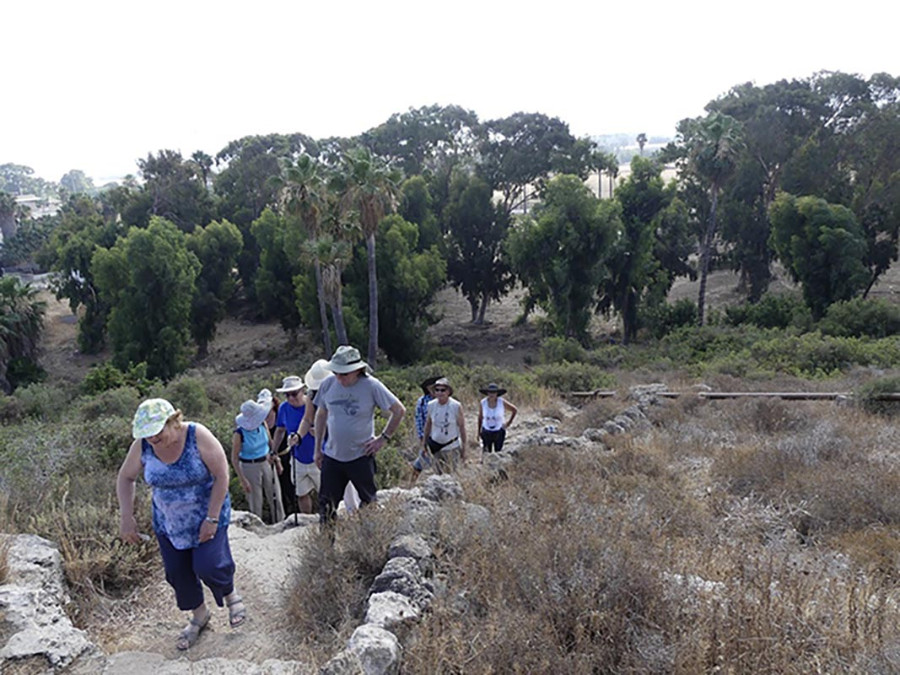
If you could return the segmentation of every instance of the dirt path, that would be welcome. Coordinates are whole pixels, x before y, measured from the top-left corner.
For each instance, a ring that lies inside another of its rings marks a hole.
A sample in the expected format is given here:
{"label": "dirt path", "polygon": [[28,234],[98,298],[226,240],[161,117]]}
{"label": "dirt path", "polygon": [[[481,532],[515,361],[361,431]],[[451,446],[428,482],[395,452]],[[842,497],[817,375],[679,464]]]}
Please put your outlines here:
{"label": "dirt path", "polygon": [[176,608],[172,589],[166,582],[160,569],[156,579],[132,598],[111,603],[106,618],[96,619],[86,629],[91,639],[97,643],[105,653],[134,652],[158,654],[168,660],[187,659],[192,662],[210,658],[240,659],[260,664],[269,659],[304,661],[303,655],[297,653],[282,599],[289,586],[291,572],[299,562],[313,527],[290,527],[278,533],[257,533],[232,523],[229,533],[230,542],[237,569],[234,585],[245,601],[249,617],[239,629],[230,629],[227,609],[215,607],[207,590],[206,596],[212,610],[212,618],[197,643],[189,651],[181,652],[175,648],[176,636],[186,624],[187,614]]}

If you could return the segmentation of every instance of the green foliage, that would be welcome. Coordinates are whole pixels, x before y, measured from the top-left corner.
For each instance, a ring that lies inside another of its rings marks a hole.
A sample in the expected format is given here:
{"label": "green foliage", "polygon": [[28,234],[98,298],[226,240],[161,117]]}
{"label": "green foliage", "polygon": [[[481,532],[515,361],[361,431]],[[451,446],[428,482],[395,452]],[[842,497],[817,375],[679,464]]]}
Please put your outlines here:
{"label": "green foliage", "polygon": [[900,395],[900,376],[892,376],[888,377],[880,377],[869,381],[857,388],[854,392],[854,401],[861,408],[868,412],[894,417],[900,412],[897,401],[886,401],[879,398],[884,395]]}
{"label": "green foliage", "polygon": [[819,328],[823,334],[838,337],[860,337],[883,338],[900,333],[900,307],[886,300],[867,300],[860,297],[851,300],[834,303],[828,307],[825,317],[819,322]]}
{"label": "green foliage", "polygon": [[210,401],[206,391],[206,384],[202,377],[182,376],[173,380],[166,385],[163,396],[184,413],[186,419],[204,419],[210,409]]}
{"label": "green foliage", "polygon": [[125,386],[133,387],[142,395],[146,395],[150,389],[157,382],[148,378],[146,363],[133,364],[124,372],[108,361],[91,368],[81,385],[82,392],[90,395]]}
{"label": "green foliage", "polygon": [[138,406],[144,397],[140,391],[132,386],[124,385],[108,388],[80,398],[77,403],[78,413],[83,421],[92,423],[101,417],[107,417],[130,420]]}
{"label": "green foliage", "polygon": [[793,278],[802,284],[804,298],[815,318],[821,318],[832,303],[842,300],[849,300],[865,287],[869,279],[863,261],[868,247],[865,237],[852,212],[845,207],[829,203],[817,197],[797,197],[781,192],[770,207],[769,214],[772,225],[771,242],[779,258],[789,270]]}
{"label": "green foliage", "polygon": [[659,339],[680,328],[695,325],[697,321],[697,306],[695,302],[687,298],[683,298],[672,304],[664,303],[651,305],[643,308],[639,317],[641,325],[647,329],[652,337]]}
{"label": "green foliage", "polygon": [[812,318],[808,308],[800,299],[793,295],[768,293],[758,302],[726,307],[724,311],[727,323],[734,326],[745,324],[752,324],[762,328],[784,328],[793,327],[807,329],[812,326]]}
{"label": "green foliage", "polygon": [[514,280],[508,261],[502,250],[502,244],[508,234],[510,218],[500,204],[494,204],[492,192],[487,183],[476,177],[463,173],[458,173],[451,183],[449,201],[442,214],[444,229],[447,233],[446,243],[447,253],[447,272],[449,280],[469,302],[473,323],[483,324],[487,305],[492,300],[497,300],[510,289]]}
{"label": "green foliage", "polygon": [[556,363],[539,365],[534,367],[534,379],[543,387],[559,392],[586,391],[615,388],[616,384],[615,377],[602,367],[580,362],[573,363],[562,362]]}
{"label": "green foliage", "polygon": [[287,249],[285,239],[287,228],[285,219],[267,208],[250,226],[250,231],[259,248],[259,258],[258,269],[255,274],[255,295],[258,299],[256,306],[261,316],[277,318],[285,330],[295,330],[300,324],[300,317],[295,303],[293,278],[300,273],[299,260],[299,252],[290,255]]}
{"label": "green foliage", "polygon": [[527,289],[527,307],[540,306],[551,320],[557,334],[585,341],[592,310],[596,302],[597,288],[608,273],[606,258],[609,246],[619,225],[618,210],[610,201],[599,202],[576,176],[564,175],[555,178],[548,184],[543,204],[535,208],[533,216],[512,229],[507,244],[513,270]]}
{"label": "green foliage", "polygon": [[217,324],[225,317],[226,305],[235,293],[236,283],[232,273],[243,245],[242,237],[237,227],[227,221],[209,223],[205,228],[197,227],[187,240],[188,247],[197,257],[201,264],[200,272],[196,284],[196,293],[192,301],[191,322],[192,334],[198,346],[198,352],[201,357],[206,355],[209,343],[215,336]]}
{"label": "green foliage", "polygon": [[580,362],[586,360],[586,350],[578,341],[571,338],[553,337],[545,338],[541,343],[541,360],[545,363],[553,363],[565,361],[570,362]]}
{"label": "green foliage", "polygon": [[10,393],[17,385],[39,380],[41,372],[36,362],[39,339],[43,330],[43,317],[45,310],[45,304],[37,299],[37,290],[20,283],[15,277],[0,278],[0,392]]}
{"label": "green foliage", "polygon": [[390,360],[400,363],[414,362],[424,351],[425,333],[429,325],[437,322],[438,318],[429,311],[432,301],[445,280],[445,263],[435,247],[423,252],[416,253],[418,230],[416,225],[406,222],[398,214],[383,219],[379,227],[380,244],[377,251],[379,296],[387,300],[379,303],[379,342]]}
{"label": "green foliage", "polygon": [[65,416],[67,407],[70,402],[73,393],[65,386],[58,383],[53,384],[33,383],[17,389],[13,395],[19,402],[23,417],[30,417],[49,422]]}
{"label": "green foliage", "polygon": [[191,305],[195,292],[195,280],[201,266],[195,255],[188,250],[185,235],[168,221],[154,217],[147,229],[133,228],[110,249],[98,249],[93,257],[92,266],[101,295],[110,308],[108,329],[114,352],[113,362],[122,369],[136,363],[147,362],[148,376],[168,380],[186,367],[189,356]]}

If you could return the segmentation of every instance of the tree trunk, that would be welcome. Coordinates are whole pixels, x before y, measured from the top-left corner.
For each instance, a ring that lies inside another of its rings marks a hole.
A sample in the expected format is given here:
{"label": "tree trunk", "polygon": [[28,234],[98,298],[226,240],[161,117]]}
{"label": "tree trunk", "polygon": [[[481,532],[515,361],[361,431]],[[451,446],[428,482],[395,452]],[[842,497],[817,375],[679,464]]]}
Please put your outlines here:
{"label": "tree trunk", "polygon": [[477,296],[473,296],[467,298],[468,303],[470,307],[471,317],[471,323],[476,324],[478,323],[477,318],[478,305],[478,301]]}
{"label": "tree trunk", "polygon": [[322,272],[320,263],[317,258],[314,262],[314,268],[317,291],[320,319],[322,326],[323,345],[325,349],[325,354],[329,355],[333,354],[330,337],[329,325],[327,313],[327,308],[323,284]]}
{"label": "tree trunk", "polygon": [[718,187],[714,185],[712,191],[712,195],[711,206],[707,230],[706,230],[701,250],[700,265],[700,281],[698,297],[698,325],[703,327],[705,315],[705,301],[707,281],[711,255],[711,251],[716,228],[716,216],[718,192]]}
{"label": "tree trunk", "polygon": [[348,339],[345,326],[340,298],[338,298],[337,302],[331,305],[331,309],[335,327],[337,340],[339,344],[348,344]]}
{"label": "tree trunk", "polygon": [[488,295],[483,295],[481,301],[478,316],[477,325],[483,325],[485,320],[485,315],[489,300]]}
{"label": "tree trunk", "polygon": [[371,231],[366,238],[369,290],[369,323],[368,364],[374,371],[376,365],[378,338],[378,296],[376,266],[375,232]]}

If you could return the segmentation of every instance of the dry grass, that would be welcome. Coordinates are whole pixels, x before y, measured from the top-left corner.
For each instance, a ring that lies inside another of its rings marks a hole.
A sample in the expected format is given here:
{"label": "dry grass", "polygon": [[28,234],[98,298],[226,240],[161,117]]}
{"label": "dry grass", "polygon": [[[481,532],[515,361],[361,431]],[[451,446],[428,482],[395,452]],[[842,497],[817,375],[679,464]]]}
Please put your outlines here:
{"label": "dry grass", "polygon": [[524,452],[507,481],[491,486],[467,485],[467,499],[485,504],[493,516],[491,533],[474,539],[452,531],[452,518],[439,535],[466,543],[444,548],[436,575],[446,580],[447,592],[434,603],[431,616],[406,639],[404,672],[461,673],[465,672],[578,673],[615,672],[726,673],[891,672],[897,670],[897,557],[900,551],[895,504],[900,485],[877,454],[887,431],[878,419],[828,404],[792,404],[770,401],[697,405],[669,402],[656,418],[657,430],[638,438],[618,437],[611,452],[580,452],[543,447]]}

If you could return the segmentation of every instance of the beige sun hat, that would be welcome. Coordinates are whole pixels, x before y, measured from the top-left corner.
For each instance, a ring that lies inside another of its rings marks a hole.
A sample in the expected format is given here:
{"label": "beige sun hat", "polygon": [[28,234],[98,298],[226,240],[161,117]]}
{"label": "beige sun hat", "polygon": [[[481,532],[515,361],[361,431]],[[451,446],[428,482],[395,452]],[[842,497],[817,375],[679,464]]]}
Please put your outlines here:
{"label": "beige sun hat", "polygon": [[236,425],[247,431],[254,431],[264,422],[270,410],[270,406],[248,399],[240,407],[241,412],[235,418]]}
{"label": "beige sun hat", "polygon": [[332,357],[331,361],[327,362],[325,367],[334,373],[343,374],[354,372],[361,369],[368,368],[368,365],[361,359],[360,352],[354,347],[347,345],[341,345],[337,349]]}
{"label": "beige sun hat", "polygon": [[320,359],[315,361],[306,373],[304,377],[304,381],[309,391],[317,391],[323,380],[331,374],[328,368],[328,362],[324,359]]}
{"label": "beige sun hat", "polygon": [[281,393],[291,392],[299,390],[305,386],[304,383],[303,378],[295,375],[290,375],[283,379],[282,387],[276,389],[276,392]]}
{"label": "beige sun hat", "polygon": [[434,382],[434,388],[441,387],[447,387],[451,396],[453,393],[453,388],[449,381],[446,377],[441,377]]}

